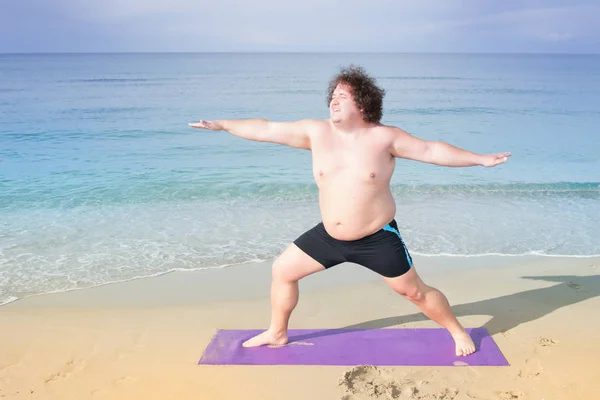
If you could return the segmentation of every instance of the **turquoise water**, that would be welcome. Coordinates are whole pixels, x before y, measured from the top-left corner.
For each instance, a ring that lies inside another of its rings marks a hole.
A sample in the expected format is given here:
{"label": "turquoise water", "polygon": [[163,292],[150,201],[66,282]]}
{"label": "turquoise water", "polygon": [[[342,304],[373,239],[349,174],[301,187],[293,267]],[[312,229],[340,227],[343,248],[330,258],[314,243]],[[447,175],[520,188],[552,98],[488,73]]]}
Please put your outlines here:
{"label": "turquoise water", "polygon": [[398,208],[396,219],[411,254],[438,255],[528,254],[581,256],[600,255],[600,56],[337,54],[105,54],[97,55],[0,55],[0,304],[29,295],[80,288],[180,270],[204,269],[275,258],[291,241],[320,220],[309,152],[239,139],[226,133],[188,129],[187,122],[205,119],[262,117],[282,121],[309,118],[327,118],[326,85],[339,66],[354,63],[365,66],[387,91],[383,123],[397,125],[421,138],[445,141],[480,153],[513,151],[510,162],[497,168],[445,168],[398,159],[392,185]]}

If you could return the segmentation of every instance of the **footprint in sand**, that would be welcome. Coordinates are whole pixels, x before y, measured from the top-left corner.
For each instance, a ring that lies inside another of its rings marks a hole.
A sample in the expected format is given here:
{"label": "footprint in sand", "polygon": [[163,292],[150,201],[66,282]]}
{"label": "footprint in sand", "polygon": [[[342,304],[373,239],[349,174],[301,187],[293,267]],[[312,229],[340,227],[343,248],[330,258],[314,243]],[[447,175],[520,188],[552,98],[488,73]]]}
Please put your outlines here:
{"label": "footprint in sand", "polygon": [[84,363],[79,360],[71,360],[66,363],[62,370],[49,376],[45,381],[45,383],[48,383],[67,378],[74,373],[82,371],[84,367]]}
{"label": "footprint in sand", "polygon": [[519,399],[524,398],[524,394],[523,392],[515,391],[504,391],[499,394],[501,400],[508,400]]}
{"label": "footprint in sand", "polygon": [[[364,395],[371,398],[385,398],[394,399],[399,397],[402,393],[402,387],[386,372],[375,366],[367,365],[363,365],[351,369],[345,372],[339,383],[347,392],[356,395]],[[419,391],[414,387],[414,393]]]}
{"label": "footprint in sand", "polygon": [[421,397],[420,399],[426,400],[430,399],[441,400],[452,400],[457,396],[459,392],[458,389],[451,388],[447,388],[440,392],[439,392],[427,397]]}
{"label": "footprint in sand", "polygon": [[446,388],[441,391],[431,392],[427,386],[427,381],[415,381],[411,379],[403,379],[399,381],[395,380],[389,373],[375,366],[363,365],[351,369],[345,372],[339,383],[346,391],[350,393],[342,397],[341,400],[352,400],[365,398],[374,399],[396,399],[401,398],[415,400],[453,400],[459,393],[457,389],[451,388]]}
{"label": "footprint in sand", "polygon": [[542,337],[538,339],[537,343],[541,346],[545,347],[550,346],[555,346],[559,344],[559,341],[551,338]]}
{"label": "footprint in sand", "polygon": [[519,370],[518,377],[523,378],[532,378],[538,376],[543,372],[543,368],[539,359],[532,358],[526,360],[525,366],[523,369]]}

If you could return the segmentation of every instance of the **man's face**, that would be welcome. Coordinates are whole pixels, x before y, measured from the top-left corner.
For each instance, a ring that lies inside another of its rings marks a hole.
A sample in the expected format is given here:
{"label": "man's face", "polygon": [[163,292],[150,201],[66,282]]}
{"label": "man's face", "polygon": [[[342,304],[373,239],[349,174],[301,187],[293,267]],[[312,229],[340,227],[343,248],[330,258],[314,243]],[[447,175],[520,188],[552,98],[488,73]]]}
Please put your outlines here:
{"label": "man's face", "polygon": [[339,83],[333,93],[330,105],[330,110],[331,120],[334,122],[339,122],[353,118],[357,116],[362,119],[362,114],[356,105],[353,97],[351,88],[347,84]]}

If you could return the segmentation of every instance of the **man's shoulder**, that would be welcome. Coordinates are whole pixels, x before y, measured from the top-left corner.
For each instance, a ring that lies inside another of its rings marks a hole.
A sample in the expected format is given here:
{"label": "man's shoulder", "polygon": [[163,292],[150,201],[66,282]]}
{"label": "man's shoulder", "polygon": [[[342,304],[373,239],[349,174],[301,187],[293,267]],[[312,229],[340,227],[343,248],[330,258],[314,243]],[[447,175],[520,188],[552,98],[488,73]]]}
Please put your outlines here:
{"label": "man's shoulder", "polygon": [[373,128],[381,132],[385,132],[394,133],[405,132],[400,128],[396,126],[390,125],[380,124],[382,123],[378,124]]}
{"label": "man's shoulder", "polygon": [[374,132],[378,134],[392,139],[402,135],[406,133],[405,131],[398,127],[389,125],[379,124],[372,128]]}
{"label": "man's shoulder", "polygon": [[314,127],[323,126],[328,126],[329,124],[329,120],[311,119],[304,119],[299,122],[301,122],[309,126],[316,126]]}
{"label": "man's shoulder", "polygon": [[313,132],[320,131],[331,128],[329,121],[329,120],[308,119],[304,119],[300,121],[305,127],[308,133]]}

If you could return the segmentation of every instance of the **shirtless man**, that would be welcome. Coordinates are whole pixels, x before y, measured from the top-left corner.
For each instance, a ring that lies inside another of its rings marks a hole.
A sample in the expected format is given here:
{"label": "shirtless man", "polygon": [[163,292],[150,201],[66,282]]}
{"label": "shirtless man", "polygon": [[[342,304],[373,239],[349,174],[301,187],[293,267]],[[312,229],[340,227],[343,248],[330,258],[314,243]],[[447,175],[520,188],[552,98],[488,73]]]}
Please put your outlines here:
{"label": "shirtless man", "polygon": [[506,161],[510,153],[481,155],[460,149],[446,143],[422,140],[413,136],[398,128],[381,124],[383,98],[385,93],[361,67],[352,66],[342,69],[329,83],[328,98],[330,120],[302,120],[295,122],[274,122],[262,119],[201,121],[189,125],[195,128],[226,131],[243,139],[275,143],[312,151],[313,175],[319,190],[319,200],[322,222],[296,239],[274,262],[272,270],[271,299],[271,321],[269,329],[243,343],[244,347],[286,344],[289,318],[299,299],[298,281],[304,277],[346,261],[362,265],[381,275],[392,289],[419,307],[425,315],[448,330],[455,342],[457,357],[475,352],[475,344],[454,315],[445,296],[438,290],[425,284],[418,275],[395,222],[396,208],[390,188],[390,182],[395,166],[395,158],[402,158],[451,167],[483,166],[493,167]]}

